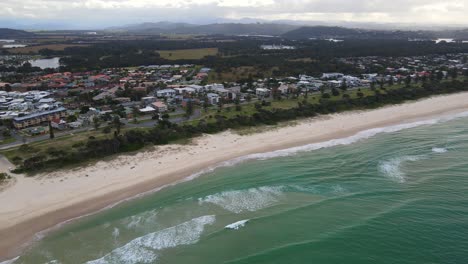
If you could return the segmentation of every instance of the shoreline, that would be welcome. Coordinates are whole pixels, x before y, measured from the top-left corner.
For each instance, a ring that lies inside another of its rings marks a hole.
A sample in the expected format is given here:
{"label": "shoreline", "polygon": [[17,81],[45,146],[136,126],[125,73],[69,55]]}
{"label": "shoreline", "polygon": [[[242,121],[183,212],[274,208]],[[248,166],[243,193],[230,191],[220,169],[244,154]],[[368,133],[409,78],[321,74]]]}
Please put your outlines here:
{"label": "shoreline", "polygon": [[161,146],[131,156],[121,155],[109,161],[102,161],[88,167],[39,175],[33,178],[17,176],[14,184],[0,192],[0,237],[9,237],[0,241],[0,261],[14,258],[22,251],[27,243],[32,241],[37,234],[41,234],[81,217],[96,213],[126,201],[197,176],[226,162],[253,154],[265,153],[338,139],[343,139],[369,129],[386,127],[429,119],[468,111],[468,92],[449,95],[439,96],[408,103],[380,108],[372,110],[347,112],[298,121],[297,125],[277,128],[259,133],[242,136],[229,131],[213,135],[206,135],[194,140],[194,144]]}

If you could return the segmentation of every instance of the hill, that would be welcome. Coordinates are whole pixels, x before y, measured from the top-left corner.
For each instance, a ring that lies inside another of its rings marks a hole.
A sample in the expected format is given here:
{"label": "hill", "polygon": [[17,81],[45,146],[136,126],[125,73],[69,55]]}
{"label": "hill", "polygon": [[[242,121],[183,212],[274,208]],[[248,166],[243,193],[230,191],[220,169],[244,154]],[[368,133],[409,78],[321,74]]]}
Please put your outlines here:
{"label": "hill", "polygon": [[282,24],[267,23],[265,24],[252,23],[248,24],[236,23],[222,23],[202,25],[198,25],[183,23],[159,22],[157,23],[146,23],[121,27],[119,28],[111,28],[108,30],[119,31],[124,31],[133,34],[161,34],[165,33],[170,34],[184,34],[207,35],[213,35],[217,34],[226,35],[268,35],[277,36],[298,28],[298,26]]}
{"label": "hill", "polygon": [[30,37],[35,35],[34,33],[28,32],[22,30],[18,30],[6,28],[0,28],[0,38],[19,38]]}
{"label": "hill", "polygon": [[394,31],[390,30],[378,30],[356,29],[340,27],[314,26],[306,26],[288,32],[282,35],[284,38],[293,39],[308,39],[312,38],[323,39],[331,38],[348,39],[432,39],[438,36],[435,32],[425,31],[402,31],[398,30]]}

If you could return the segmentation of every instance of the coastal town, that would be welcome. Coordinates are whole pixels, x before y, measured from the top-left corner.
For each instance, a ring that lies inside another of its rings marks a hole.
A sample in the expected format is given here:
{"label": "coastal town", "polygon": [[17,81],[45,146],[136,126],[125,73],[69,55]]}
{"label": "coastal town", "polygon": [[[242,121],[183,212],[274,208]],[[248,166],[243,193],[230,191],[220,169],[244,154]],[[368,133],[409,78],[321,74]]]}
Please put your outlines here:
{"label": "coastal town", "polygon": [[[22,144],[29,141],[46,139],[50,129],[64,134],[103,128],[106,132],[114,117],[118,117],[122,125],[130,127],[146,127],[153,126],[164,117],[172,122],[177,123],[200,119],[205,111],[209,109],[219,111],[223,108],[236,105],[238,109],[247,104],[293,98],[301,95],[340,96],[340,92],[348,90],[375,89],[399,84],[425,82],[436,79],[441,80],[466,75],[468,71],[467,53],[440,55],[390,58],[370,57],[342,58],[340,62],[352,65],[362,70],[363,74],[323,73],[319,76],[300,75],[258,79],[250,78],[242,82],[208,83],[209,75],[214,73],[212,69],[198,65],[189,64],[181,65],[154,65],[126,68],[114,68],[97,71],[75,72],[58,72],[52,69],[39,69],[21,75],[21,82],[10,83],[0,82],[0,116],[2,124],[0,137],[8,144]],[[6,77],[14,74],[10,72],[1,72],[0,76]]]}
{"label": "coastal town", "polygon": [[0,264],[213,264],[224,263],[249,264],[424,263],[462,264],[468,261],[468,30],[468,0],[425,1],[333,0],[202,0],[72,0],[2,0],[0,10]]}

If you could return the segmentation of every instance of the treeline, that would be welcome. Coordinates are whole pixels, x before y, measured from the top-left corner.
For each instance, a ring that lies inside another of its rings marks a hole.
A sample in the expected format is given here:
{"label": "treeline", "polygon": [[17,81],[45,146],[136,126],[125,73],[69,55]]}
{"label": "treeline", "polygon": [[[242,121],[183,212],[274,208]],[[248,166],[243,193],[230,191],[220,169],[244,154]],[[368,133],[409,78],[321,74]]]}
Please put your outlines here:
{"label": "treeline", "polygon": [[[397,104],[409,100],[414,100],[433,95],[453,93],[463,91],[468,91],[468,81],[453,80],[449,82],[426,82],[421,86],[406,86],[399,89],[376,89],[371,95],[365,96],[360,91],[355,99],[346,94],[339,98],[330,99],[330,94],[326,93],[321,94],[321,98],[318,104],[310,104],[305,100],[299,102],[297,106],[289,109],[264,109],[260,103],[256,105],[257,111],[250,116],[240,114],[229,119],[220,114],[215,116],[215,121],[200,120],[197,125],[179,125],[170,123],[167,119],[160,121],[157,126],[149,129],[133,129],[120,134],[120,128],[116,130],[112,138],[99,139],[91,138],[86,142],[78,142],[70,149],[50,149],[45,153],[39,153],[24,160],[20,157],[15,157],[11,160],[18,166],[15,172],[36,172],[42,169],[50,169],[61,168],[65,165],[75,164],[96,159],[100,159],[115,154],[138,150],[146,146],[167,144],[176,140],[189,139],[204,133],[217,133],[225,130],[262,125],[273,125],[279,122],[325,114],[340,112],[350,110],[374,108],[389,104]],[[30,154],[33,150],[27,145],[23,145],[20,150]]]}
{"label": "treeline", "polygon": [[[228,68],[246,66],[269,68],[280,67],[279,73],[287,74],[304,73],[311,74],[316,72],[331,71],[335,69],[345,72],[355,70],[345,65],[329,65],[336,58],[371,56],[391,57],[414,56],[436,54],[468,53],[468,44],[458,43],[438,43],[427,41],[385,40],[370,39],[366,40],[356,40],[350,39],[338,43],[322,40],[312,40],[292,41],[278,38],[270,39],[253,39],[242,37],[232,37],[228,42],[216,39],[194,39],[178,41],[170,40],[142,40],[114,41],[95,44],[89,47],[70,47],[62,51],[42,50],[41,54],[49,56],[63,56],[62,62],[68,66],[66,70],[93,70],[107,68],[136,66],[158,64],[198,64],[214,68],[220,71]],[[171,61],[160,58],[156,50],[194,49],[195,48],[218,48],[221,55],[206,57],[200,60],[179,60]],[[264,44],[276,44],[291,45],[298,48],[294,50],[263,50],[259,47]],[[302,59],[310,59],[307,63],[301,62]]]}

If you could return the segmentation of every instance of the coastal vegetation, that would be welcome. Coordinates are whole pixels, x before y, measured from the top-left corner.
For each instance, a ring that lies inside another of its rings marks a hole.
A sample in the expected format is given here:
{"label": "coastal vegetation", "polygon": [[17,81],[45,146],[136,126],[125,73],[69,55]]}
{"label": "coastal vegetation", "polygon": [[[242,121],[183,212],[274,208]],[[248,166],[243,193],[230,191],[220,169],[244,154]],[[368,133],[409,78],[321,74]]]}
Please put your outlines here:
{"label": "coastal vegetation", "polygon": [[435,95],[468,91],[468,80],[459,78],[448,81],[426,81],[417,84],[411,83],[368,89],[360,89],[349,91],[344,90],[336,91],[323,91],[319,93],[307,94],[290,99],[278,97],[272,102],[261,101],[244,105],[219,107],[217,111],[209,110],[199,119],[180,124],[173,124],[166,118],[161,119],[156,126],[150,128],[124,129],[112,122],[113,133],[76,137],[72,137],[63,144],[58,144],[53,140],[36,144],[25,145],[2,152],[17,166],[14,172],[19,173],[35,173],[45,169],[55,169],[99,159],[121,153],[136,151],[150,145],[162,145],[177,141],[189,139],[205,133],[216,133],[230,129],[248,128],[264,125],[275,125],[281,122],[352,110],[370,109],[392,104],[396,104]]}

